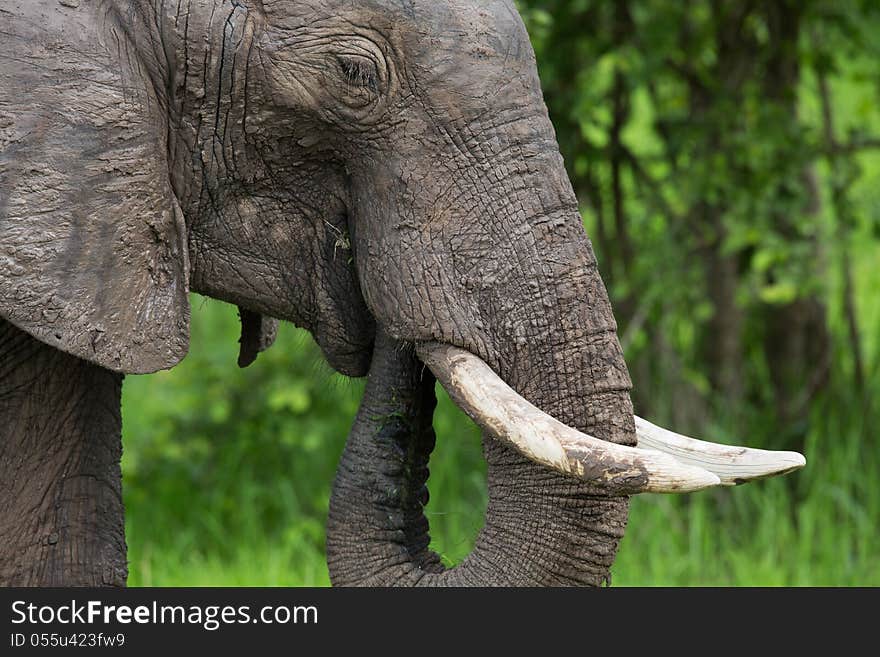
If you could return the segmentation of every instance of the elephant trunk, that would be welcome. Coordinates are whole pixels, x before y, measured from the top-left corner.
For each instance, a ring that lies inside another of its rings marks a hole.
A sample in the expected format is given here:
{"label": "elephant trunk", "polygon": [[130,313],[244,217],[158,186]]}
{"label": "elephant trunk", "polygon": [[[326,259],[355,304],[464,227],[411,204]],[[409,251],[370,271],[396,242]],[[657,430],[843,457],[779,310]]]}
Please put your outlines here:
{"label": "elephant trunk", "polygon": [[[335,585],[444,585],[455,586],[600,584],[606,580],[626,523],[627,497],[606,497],[601,491],[536,464],[488,435],[483,440],[488,467],[489,502],[485,523],[472,554],[457,567],[447,571],[429,547],[428,522],[422,510],[427,501],[428,459],[435,440],[432,424],[434,405],[434,377],[417,358],[413,349],[381,334],[378,338],[366,391],[339,467],[331,501],[326,548],[331,577]],[[594,433],[632,442],[631,409],[625,392],[607,392],[596,396],[591,426]],[[624,421],[608,420],[615,417],[630,418],[629,428]],[[609,427],[602,433],[599,423]]]}
{"label": "elephant trunk", "polygon": [[[457,567],[447,570],[429,549],[428,523],[422,510],[427,501],[428,458],[435,441],[432,425],[435,379],[412,345],[399,342],[379,332],[367,387],[338,471],[331,501],[327,540],[328,565],[334,585],[600,585],[609,579],[609,571],[626,525],[628,498],[616,491],[551,470],[484,432],[483,441],[489,497],[485,522],[471,554]],[[575,255],[562,267],[567,275],[537,294],[524,284],[522,299],[513,299],[514,312],[524,313],[520,322],[498,322],[483,358],[522,397],[564,424],[604,440],[626,445],[636,445],[627,371],[616,336],[616,324],[588,242],[584,236]],[[532,320],[529,339],[521,339],[517,332]]]}
{"label": "elephant trunk", "polygon": [[376,337],[372,362],[364,395],[339,465],[331,497],[327,531],[327,558],[332,582],[336,585],[415,585],[428,573],[441,576],[445,570],[438,556],[429,550],[428,522],[423,513],[427,500],[428,459],[435,443],[432,421],[435,405],[434,378],[418,360],[413,349],[405,347],[380,331]]}

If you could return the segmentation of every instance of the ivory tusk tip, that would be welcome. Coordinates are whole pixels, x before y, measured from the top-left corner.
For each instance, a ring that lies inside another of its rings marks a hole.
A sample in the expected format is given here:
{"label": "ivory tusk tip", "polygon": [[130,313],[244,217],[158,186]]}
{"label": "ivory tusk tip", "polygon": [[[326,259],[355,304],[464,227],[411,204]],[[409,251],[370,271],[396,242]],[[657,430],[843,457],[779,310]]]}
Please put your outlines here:
{"label": "ivory tusk tip", "polygon": [[802,454],[790,451],[774,451],[708,442],[687,437],[655,425],[639,417],[635,417],[636,432],[639,447],[656,450],[672,455],[683,463],[712,471],[720,477],[722,485],[733,486],[751,481],[785,474],[804,467],[807,462]]}
{"label": "ivory tusk tip", "polygon": [[806,461],[805,456],[797,452],[785,451],[767,452],[768,460],[761,466],[754,466],[753,471],[746,476],[739,477],[732,475],[725,477],[724,485],[732,486],[739,485],[752,481],[787,474],[805,467]]}

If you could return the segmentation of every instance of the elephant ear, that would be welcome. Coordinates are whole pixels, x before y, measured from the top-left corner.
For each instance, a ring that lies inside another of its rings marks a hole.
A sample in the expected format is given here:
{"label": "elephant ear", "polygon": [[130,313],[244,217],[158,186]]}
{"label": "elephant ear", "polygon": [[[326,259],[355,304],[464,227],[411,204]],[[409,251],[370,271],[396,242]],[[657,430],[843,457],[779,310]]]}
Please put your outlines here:
{"label": "elephant ear", "polygon": [[132,54],[123,34],[112,26],[95,27],[100,21],[74,3],[35,2],[46,10],[38,21],[13,14],[0,36],[2,52],[16,52],[16,58],[0,58],[0,253],[0,316],[49,345],[114,371],[140,374],[174,366],[187,352],[189,326],[188,269],[185,225],[169,181],[167,137],[168,127],[155,90],[154,73]]}

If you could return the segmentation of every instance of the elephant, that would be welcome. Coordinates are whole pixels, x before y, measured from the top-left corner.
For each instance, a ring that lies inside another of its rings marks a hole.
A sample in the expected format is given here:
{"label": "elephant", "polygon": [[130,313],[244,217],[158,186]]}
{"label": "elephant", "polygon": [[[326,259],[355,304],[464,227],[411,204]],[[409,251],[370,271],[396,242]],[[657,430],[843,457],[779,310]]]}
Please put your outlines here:
{"label": "elephant", "polygon": [[[125,586],[127,567],[120,469],[121,441],[120,393],[124,375],[173,368],[188,352],[189,292],[199,292],[242,309],[241,366],[272,344],[277,320],[291,322],[310,331],[332,369],[351,377],[367,377],[367,387],[340,463],[328,509],[326,562],[334,585],[593,585],[607,583],[634,493],[686,492],[789,472],[805,465],[801,454],[716,445],[676,434],[635,417],[615,319],[545,105],[533,50],[513,0],[28,0],[4,4],[0,80],[0,305],[0,584],[36,586]],[[485,522],[471,555],[450,569],[430,550],[425,514],[436,380],[482,429],[489,499]]]}

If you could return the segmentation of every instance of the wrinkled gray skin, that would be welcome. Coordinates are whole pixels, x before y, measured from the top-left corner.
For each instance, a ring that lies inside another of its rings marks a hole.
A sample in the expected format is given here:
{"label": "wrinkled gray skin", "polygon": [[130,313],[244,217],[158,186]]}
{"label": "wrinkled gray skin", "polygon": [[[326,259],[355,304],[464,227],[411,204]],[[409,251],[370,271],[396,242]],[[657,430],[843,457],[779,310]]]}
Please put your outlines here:
{"label": "wrinkled gray skin", "polygon": [[17,54],[0,61],[0,315],[0,495],[15,502],[0,509],[0,584],[125,584],[126,568],[118,462],[120,373],[155,371],[175,365],[187,352],[189,289],[233,303],[244,309],[243,365],[267,344],[272,325],[259,315],[289,320],[311,331],[333,368],[351,376],[372,374],[337,476],[328,523],[328,563],[335,584],[524,585],[603,584],[627,522],[627,497],[612,497],[532,463],[499,443],[484,438],[490,494],[487,517],[473,553],[460,567],[446,571],[428,550],[425,483],[432,436],[433,379],[412,354],[417,341],[435,340],[462,347],[481,357],[523,396],[564,423],[613,442],[635,444],[629,381],[609,303],[544,106],[532,48],[512,0],[141,0],[15,0],[0,7],[2,52]]}

